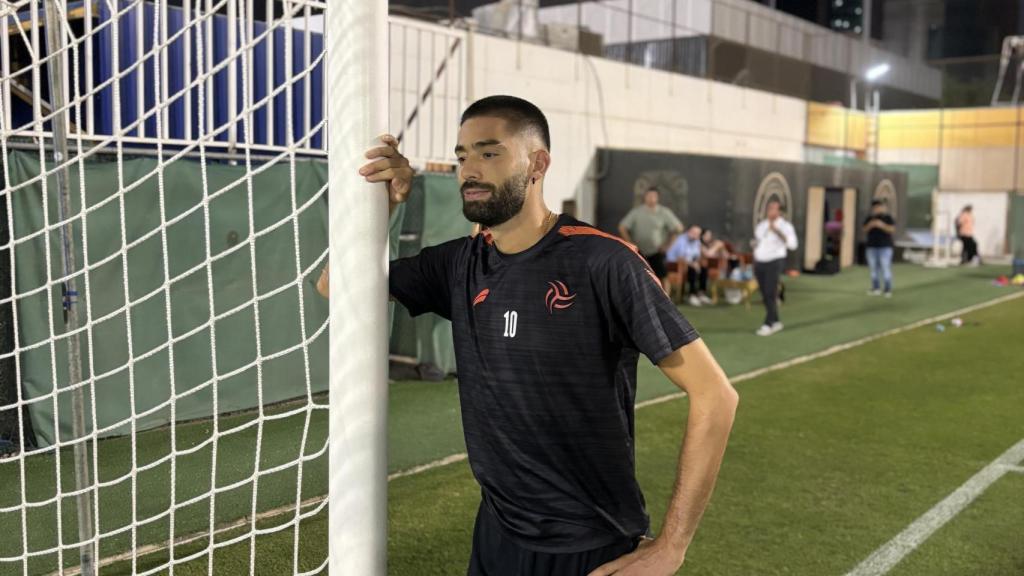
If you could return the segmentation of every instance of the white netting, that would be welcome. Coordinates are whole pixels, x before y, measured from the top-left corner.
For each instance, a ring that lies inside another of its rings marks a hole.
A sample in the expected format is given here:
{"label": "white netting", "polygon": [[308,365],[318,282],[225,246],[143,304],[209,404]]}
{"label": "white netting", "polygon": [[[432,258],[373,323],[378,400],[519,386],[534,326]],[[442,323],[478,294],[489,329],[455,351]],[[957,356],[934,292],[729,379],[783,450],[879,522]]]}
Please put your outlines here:
{"label": "white netting", "polygon": [[95,573],[314,573],[327,563],[327,303],[315,293],[315,282],[327,256],[326,169],[325,161],[323,1],[219,0],[0,1],[0,153],[4,182],[0,198],[0,450],[0,574]]}

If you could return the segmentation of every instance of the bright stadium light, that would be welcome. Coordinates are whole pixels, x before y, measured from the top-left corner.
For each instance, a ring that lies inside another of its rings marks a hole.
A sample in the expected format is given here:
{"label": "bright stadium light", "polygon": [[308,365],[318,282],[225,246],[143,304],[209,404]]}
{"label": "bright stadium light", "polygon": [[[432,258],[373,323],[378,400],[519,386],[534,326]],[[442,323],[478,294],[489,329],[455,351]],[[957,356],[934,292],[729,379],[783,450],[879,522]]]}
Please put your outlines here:
{"label": "bright stadium light", "polygon": [[886,74],[890,71],[890,65],[887,63],[882,63],[872,67],[866,72],[865,76],[868,81],[874,81],[880,78]]}

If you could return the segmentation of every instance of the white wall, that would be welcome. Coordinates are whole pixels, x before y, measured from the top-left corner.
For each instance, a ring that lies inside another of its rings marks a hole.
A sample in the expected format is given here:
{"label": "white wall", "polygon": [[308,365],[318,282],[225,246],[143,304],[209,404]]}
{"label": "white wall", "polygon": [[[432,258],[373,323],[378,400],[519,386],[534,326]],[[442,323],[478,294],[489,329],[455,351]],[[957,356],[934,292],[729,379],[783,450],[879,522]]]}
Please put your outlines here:
{"label": "white wall", "polygon": [[[945,191],[965,191],[1004,192],[1024,186],[1024,154],[1010,147],[975,147],[971,148],[949,147],[944,149],[932,148],[883,149],[879,153],[879,163],[925,164],[938,165],[940,175],[939,188]],[[1016,170],[1012,167],[1016,155],[1019,164]],[[1019,183],[1014,185],[1015,175]]]}
{"label": "white wall", "polygon": [[941,161],[942,152],[937,148],[880,148],[878,151],[878,162],[881,164],[915,164],[938,165]]}
{"label": "white wall", "polygon": [[944,232],[955,236],[955,226],[952,222],[963,207],[968,204],[972,205],[975,218],[975,239],[978,244],[979,253],[983,256],[1001,256],[1006,254],[1007,221],[1009,210],[1009,195],[1004,192],[944,192],[937,195],[937,213],[949,217],[943,219],[943,228],[947,219],[951,223]]}
{"label": "white wall", "polygon": [[806,125],[806,103],[802,100],[577,54],[541,46],[477,34],[471,40],[468,97],[469,101],[495,94],[517,95],[535,103],[545,112],[551,126],[553,163],[544,189],[549,206],[557,211],[565,199],[577,198],[580,218],[593,220],[592,162],[598,147],[705,154],[802,162]]}

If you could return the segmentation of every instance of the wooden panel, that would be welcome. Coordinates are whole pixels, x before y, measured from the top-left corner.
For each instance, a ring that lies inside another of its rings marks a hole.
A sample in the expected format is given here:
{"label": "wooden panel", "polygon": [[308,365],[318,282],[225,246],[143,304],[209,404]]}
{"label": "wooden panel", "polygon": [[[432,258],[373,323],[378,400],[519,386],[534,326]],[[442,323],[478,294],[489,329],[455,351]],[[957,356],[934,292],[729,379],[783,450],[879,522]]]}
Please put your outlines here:
{"label": "wooden panel", "polygon": [[843,192],[843,227],[840,260],[840,264],[841,268],[852,266],[854,262],[854,243],[856,235],[855,227],[856,225],[856,189],[852,188],[846,188]]}
{"label": "wooden panel", "polygon": [[804,243],[804,269],[813,270],[822,256],[822,238],[824,223],[824,207],[825,187],[810,187],[808,191],[807,198],[806,221]]}
{"label": "wooden panel", "polygon": [[812,145],[826,147],[856,150],[865,150],[867,143],[867,118],[865,113],[838,106],[809,102],[807,108],[807,124],[806,143]]}

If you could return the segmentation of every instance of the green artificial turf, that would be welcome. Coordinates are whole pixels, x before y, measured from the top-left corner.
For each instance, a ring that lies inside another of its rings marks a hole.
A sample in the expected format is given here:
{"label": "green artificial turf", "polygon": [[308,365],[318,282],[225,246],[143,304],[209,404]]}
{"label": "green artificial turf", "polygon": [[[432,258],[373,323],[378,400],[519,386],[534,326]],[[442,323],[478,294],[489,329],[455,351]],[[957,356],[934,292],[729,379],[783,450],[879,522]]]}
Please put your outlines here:
{"label": "green artificial turf", "polygon": [[956,518],[942,528],[891,572],[891,576],[907,576],[927,574],[931,576],[957,576],[967,574],[976,574],[996,576],[1017,576],[1024,573],[1024,474],[1011,473],[1002,477]]}
{"label": "green artificial turf", "polygon": [[[929,326],[881,340],[805,364],[765,375],[739,385],[742,403],[716,492],[681,573],[689,575],[803,574],[813,575],[845,573],[1024,436],[1024,390],[1015,376],[1024,372],[1018,332],[1024,324],[1024,299],[968,315],[965,327],[939,332]],[[398,575],[457,574],[468,557],[468,525],[479,496],[465,464],[394,481],[391,487],[391,573]],[[936,538],[960,542],[960,546],[926,546],[899,574],[969,573],[1003,575],[1020,574],[1020,512],[1009,508],[1024,498],[1013,478],[1004,478],[987,503],[955,520]],[[686,398],[642,409],[637,416],[638,471],[656,528],[660,523],[675,475],[675,463],[687,407]],[[954,571],[948,566],[972,566],[976,558],[984,558],[985,571]],[[956,535],[972,531],[977,548]],[[991,522],[984,516],[986,509],[995,515]],[[1013,554],[998,554],[1017,545]]]}

